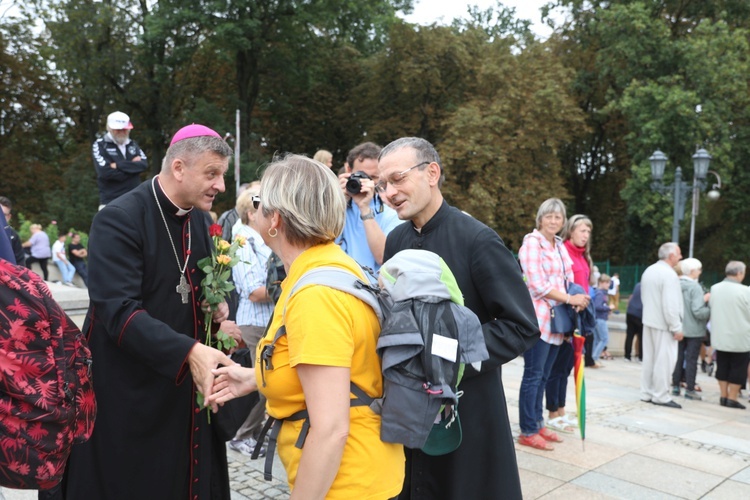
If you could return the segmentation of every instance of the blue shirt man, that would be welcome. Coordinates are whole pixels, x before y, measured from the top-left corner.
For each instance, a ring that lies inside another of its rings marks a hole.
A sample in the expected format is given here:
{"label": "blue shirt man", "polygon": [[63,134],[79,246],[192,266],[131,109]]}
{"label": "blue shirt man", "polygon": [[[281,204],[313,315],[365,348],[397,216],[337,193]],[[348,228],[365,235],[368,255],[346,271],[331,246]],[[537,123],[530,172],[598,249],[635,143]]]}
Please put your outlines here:
{"label": "blue shirt man", "polygon": [[344,173],[339,176],[341,187],[347,199],[346,219],[343,231],[336,241],[344,251],[361,265],[377,272],[382,264],[386,237],[391,230],[401,223],[395,211],[386,205],[376,193],[375,186],[379,180],[378,159],[381,147],[371,142],[366,142],[355,147],[348,154]]}

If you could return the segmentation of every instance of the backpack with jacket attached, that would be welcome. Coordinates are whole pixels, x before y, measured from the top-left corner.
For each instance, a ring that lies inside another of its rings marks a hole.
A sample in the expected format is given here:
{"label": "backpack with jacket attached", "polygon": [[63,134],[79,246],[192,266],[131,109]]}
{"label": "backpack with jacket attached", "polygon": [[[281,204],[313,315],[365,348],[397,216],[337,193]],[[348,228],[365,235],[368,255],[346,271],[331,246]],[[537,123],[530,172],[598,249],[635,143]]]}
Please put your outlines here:
{"label": "backpack with jacket attached", "polygon": [[[402,444],[410,448],[418,448],[428,454],[441,455],[455,450],[461,443],[461,428],[458,416],[459,384],[466,363],[471,363],[477,371],[488,355],[480,322],[474,313],[463,305],[463,298],[453,275],[443,260],[436,254],[423,250],[403,250],[380,268],[380,286],[364,281],[349,271],[336,267],[319,267],[306,272],[295,284],[288,298],[306,286],[322,285],[351,294],[371,306],[382,325],[376,348],[381,359],[384,393],[379,399],[371,397],[350,381],[351,406],[368,406],[381,416],[381,439],[386,442]],[[271,467],[277,438],[284,421],[305,420],[295,446],[302,449],[310,426],[308,411],[303,410],[282,419],[268,418],[261,437],[270,431],[264,478],[271,480]],[[274,369],[272,360],[275,343],[287,332],[283,324],[276,332],[273,341],[261,351],[261,371]],[[257,458],[261,448],[257,446],[252,458]]]}
{"label": "backpack with jacket attached", "polygon": [[0,399],[0,485],[12,488],[48,490],[61,481],[72,445],[86,441],[92,433],[96,411],[96,405],[91,376],[91,354],[83,335],[52,297],[48,288],[40,277],[28,270],[0,260]]}

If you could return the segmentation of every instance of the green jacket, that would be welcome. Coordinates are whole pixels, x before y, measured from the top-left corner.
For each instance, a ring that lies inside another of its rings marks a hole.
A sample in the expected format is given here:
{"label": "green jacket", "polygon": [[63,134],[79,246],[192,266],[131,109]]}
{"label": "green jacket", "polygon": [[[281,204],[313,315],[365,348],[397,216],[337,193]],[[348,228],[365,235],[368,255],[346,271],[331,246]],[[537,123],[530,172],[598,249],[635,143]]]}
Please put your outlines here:
{"label": "green jacket", "polygon": [[702,338],[706,336],[706,325],[708,321],[710,313],[710,309],[708,305],[704,300],[704,292],[700,284],[696,281],[683,276],[680,280],[684,304],[683,333],[685,337],[696,338]]}

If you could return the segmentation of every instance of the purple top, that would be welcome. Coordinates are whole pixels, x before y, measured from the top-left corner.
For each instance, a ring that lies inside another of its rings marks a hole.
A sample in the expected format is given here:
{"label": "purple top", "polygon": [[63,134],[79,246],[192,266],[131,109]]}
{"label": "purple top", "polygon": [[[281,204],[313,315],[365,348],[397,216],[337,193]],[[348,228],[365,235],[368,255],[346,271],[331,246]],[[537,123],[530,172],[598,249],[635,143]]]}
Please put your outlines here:
{"label": "purple top", "polygon": [[30,249],[32,257],[39,258],[47,258],[51,257],[51,249],[48,235],[43,231],[39,231],[32,235],[29,240],[32,243]]}

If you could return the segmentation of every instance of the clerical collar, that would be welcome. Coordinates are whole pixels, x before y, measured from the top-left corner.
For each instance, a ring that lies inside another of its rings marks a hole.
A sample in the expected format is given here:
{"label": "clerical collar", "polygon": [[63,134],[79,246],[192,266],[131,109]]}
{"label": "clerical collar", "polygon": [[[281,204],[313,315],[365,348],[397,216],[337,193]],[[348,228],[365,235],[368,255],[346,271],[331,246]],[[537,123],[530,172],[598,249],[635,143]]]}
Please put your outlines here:
{"label": "clerical collar", "polygon": [[176,204],[171,199],[164,190],[161,185],[160,180],[158,175],[154,178],[156,182],[154,184],[160,188],[156,191],[160,196],[166,199],[169,203],[165,208],[168,212],[181,217],[188,214],[192,211],[194,207],[186,210],[186,209],[181,208]]}
{"label": "clerical collar", "polygon": [[441,205],[437,212],[433,215],[431,219],[420,228],[416,228],[412,221],[412,228],[417,232],[421,234],[425,234],[429,232],[440,225],[441,221],[446,218],[451,208],[448,204],[446,200],[443,200]]}

